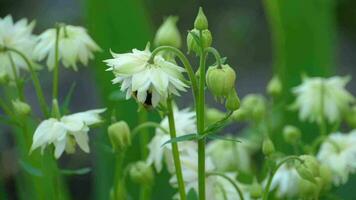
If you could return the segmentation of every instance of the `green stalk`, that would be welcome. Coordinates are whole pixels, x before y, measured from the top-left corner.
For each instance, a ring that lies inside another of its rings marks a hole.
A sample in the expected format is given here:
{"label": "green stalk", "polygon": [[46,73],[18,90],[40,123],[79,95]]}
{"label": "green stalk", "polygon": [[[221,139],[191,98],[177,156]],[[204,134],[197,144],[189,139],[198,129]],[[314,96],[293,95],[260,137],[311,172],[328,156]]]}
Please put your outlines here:
{"label": "green stalk", "polygon": [[56,32],[55,49],[55,57],[53,73],[53,77],[52,92],[52,99],[58,99],[58,88],[59,70],[59,39],[60,25],[57,25],[56,28]]}
{"label": "green stalk", "polygon": [[116,152],[115,165],[115,176],[113,189],[114,191],[114,195],[116,199],[125,195],[120,193],[124,192],[119,189],[122,188],[118,185],[122,183],[123,179],[123,173],[122,173],[124,157],[124,152]]}
{"label": "green stalk", "polygon": [[[172,151],[173,157],[176,173],[177,178],[178,186],[180,197],[181,200],[186,200],[185,184],[183,178],[182,170],[179,153],[178,146],[178,144],[174,142],[171,143],[172,147]],[[168,117],[169,123],[170,135],[171,139],[176,138],[176,134],[175,123],[173,112],[172,101],[170,97],[168,97],[167,101]]]}
{"label": "green stalk", "polygon": [[133,129],[131,133],[132,137],[132,138],[136,138],[135,137],[139,132],[139,131],[143,129],[152,127],[153,128],[157,128],[164,132],[165,133],[169,134],[169,131],[164,128],[157,123],[153,122],[144,122],[146,123],[142,123]]}
{"label": "green stalk", "polygon": [[324,83],[324,79],[321,80],[320,97],[321,95],[320,102],[320,113],[321,111],[320,116],[321,114],[320,119],[320,123],[318,123],[320,131],[320,135],[325,136],[326,136],[327,132],[325,116],[324,105],[325,100],[324,99],[325,88]]}
{"label": "green stalk", "polygon": [[6,50],[13,52],[17,54],[25,61],[28,66],[33,82],[38,100],[39,100],[40,106],[43,113],[46,117],[49,117],[49,114],[47,106],[43,93],[40,82],[36,73],[33,68],[32,64],[28,58],[21,52],[15,49],[11,48],[6,48]]}
{"label": "green stalk", "polygon": [[21,101],[25,101],[24,100],[23,88],[22,88],[20,80],[17,72],[15,63],[14,62],[10,52],[8,52],[8,56],[10,61],[12,70],[14,75],[15,83],[16,87],[18,91],[18,96]]}
{"label": "green stalk", "polygon": [[[198,134],[200,136],[204,134],[205,124],[205,118],[204,114],[205,104],[205,69],[206,53],[204,50],[203,46],[201,46],[200,62],[199,67],[199,78],[200,76],[199,82],[198,101],[196,105],[197,124]],[[198,140],[198,186],[199,200],[205,200],[205,146],[205,142],[206,142],[205,138],[203,138]],[[202,31],[200,31],[200,38],[203,39],[202,35]]]}

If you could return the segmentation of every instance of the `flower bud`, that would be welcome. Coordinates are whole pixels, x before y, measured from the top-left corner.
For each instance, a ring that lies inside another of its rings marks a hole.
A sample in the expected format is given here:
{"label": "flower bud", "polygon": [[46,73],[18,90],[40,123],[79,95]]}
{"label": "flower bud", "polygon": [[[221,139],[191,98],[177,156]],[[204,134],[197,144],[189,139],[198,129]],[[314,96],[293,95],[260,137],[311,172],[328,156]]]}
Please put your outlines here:
{"label": "flower bud", "polygon": [[193,29],[187,36],[187,41],[188,53],[193,52],[194,52],[197,54],[201,53],[200,52],[200,48],[201,48],[192,34],[193,34],[199,38],[202,42],[202,46],[204,49],[211,46],[212,42],[212,37],[211,32],[207,29],[202,31],[202,38],[200,38],[200,34],[198,30],[197,29]]}
{"label": "flower bud", "polygon": [[296,127],[291,125],[286,125],[283,130],[283,136],[285,141],[290,144],[295,144],[300,140],[301,134],[300,130]]}
{"label": "flower bud", "polygon": [[153,171],[150,165],[149,165],[142,161],[137,161],[139,162],[134,163],[130,169],[129,173],[132,181],[138,184],[149,185],[150,185],[153,183],[154,177]]}
{"label": "flower bud", "polygon": [[68,135],[70,136],[67,136],[65,148],[66,153],[69,154],[74,154],[76,150],[76,142],[74,136]]}
{"label": "flower bud", "polygon": [[28,104],[24,102],[19,100],[20,99],[15,99],[17,100],[12,101],[12,105],[14,109],[14,112],[18,115],[23,116],[27,115],[31,112],[31,108]]}
{"label": "flower bud", "polygon": [[194,24],[194,28],[198,30],[204,30],[208,29],[208,22],[207,18],[204,13],[202,7],[200,7],[198,13],[198,14],[195,20]]}
{"label": "flower bud", "polygon": [[320,178],[317,178],[315,181],[315,183],[307,180],[301,179],[299,182],[299,186],[300,190],[299,193],[300,197],[305,198],[316,199],[318,196],[320,191],[320,187],[318,183],[320,182]]}
{"label": "flower bud", "polygon": [[355,127],[356,129],[356,105],[354,105],[347,114],[346,116],[346,120],[349,126],[354,129]]}
{"label": "flower bud", "polygon": [[245,120],[253,120],[257,121],[261,120],[265,116],[266,110],[266,105],[265,98],[261,95],[254,94],[250,94],[243,98],[240,110],[245,110]]}
{"label": "flower bud", "polygon": [[131,138],[130,131],[129,127],[125,121],[120,121],[113,124],[108,127],[108,132],[109,138],[113,147],[114,151],[121,151],[125,149],[126,147],[131,145]]}
{"label": "flower bud", "polygon": [[234,89],[236,76],[235,72],[229,65],[225,64],[223,64],[220,69],[218,66],[214,66],[210,67],[207,71],[206,78],[206,83],[208,88],[212,93],[215,97],[227,97],[232,90]]}
{"label": "flower bud", "polygon": [[210,125],[220,120],[225,117],[225,114],[219,110],[214,108],[206,108],[205,116],[206,120],[205,120],[207,125]]}
{"label": "flower bud", "polygon": [[273,142],[268,138],[264,139],[264,140],[262,144],[262,151],[265,156],[269,156],[273,153],[275,152],[275,148]]}
{"label": "flower bud", "polygon": [[277,77],[279,76],[274,76],[270,81],[267,86],[267,93],[271,95],[272,96],[277,96],[281,94],[282,90],[282,84],[279,78]]}
{"label": "flower bud", "polygon": [[226,100],[225,107],[226,109],[230,111],[234,111],[238,109],[240,106],[240,100],[235,90],[236,89],[232,89],[228,95]]}
{"label": "flower bud", "polygon": [[163,46],[165,45],[174,47],[179,48],[181,47],[181,36],[179,31],[176,25],[177,21],[178,21],[178,17],[172,16],[168,16],[170,17],[166,18],[162,25],[159,28],[156,33],[154,41],[155,46]]}
{"label": "flower bud", "polygon": [[242,121],[247,119],[247,118],[248,113],[245,111],[247,110],[242,107],[240,108],[239,109],[234,111],[231,117],[232,120],[237,121]]}
{"label": "flower bud", "polygon": [[249,189],[250,195],[252,199],[257,199],[261,198],[263,190],[262,191],[262,186],[256,181],[254,181],[252,185],[251,185]]}
{"label": "flower bud", "polygon": [[303,155],[298,157],[304,162],[298,161],[297,160],[296,169],[298,173],[302,178],[311,182],[316,183],[316,179],[315,178],[319,176],[319,164],[315,157],[308,155]]}

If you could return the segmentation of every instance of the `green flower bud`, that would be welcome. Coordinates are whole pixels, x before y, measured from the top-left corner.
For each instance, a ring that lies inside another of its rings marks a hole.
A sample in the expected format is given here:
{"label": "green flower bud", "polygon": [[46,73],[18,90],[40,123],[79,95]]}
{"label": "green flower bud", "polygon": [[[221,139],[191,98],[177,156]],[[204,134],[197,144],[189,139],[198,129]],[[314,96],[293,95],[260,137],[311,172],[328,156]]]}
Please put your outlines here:
{"label": "green flower bud", "polygon": [[162,25],[161,25],[157,31],[155,36],[154,41],[155,46],[165,46],[163,45],[172,46],[178,48],[182,47],[181,46],[181,36],[179,31],[176,25],[177,21],[178,21],[178,17],[172,16],[168,16],[170,17],[166,18]]}
{"label": "green flower bud", "polygon": [[237,111],[242,110],[244,110],[244,120],[253,120],[258,121],[262,119],[265,115],[266,111],[266,104],[265,99],[262,95],[254,94],[250,94],[243,98],[241,105],[241,108]]}
{"label": "green flower bud", "polygon": [[207,29],[202,31],[202,37],[201,39],[200,36],[200,34],[198,30],[197,29],[193,29],[190,34],[189,32],[187,36],[187,41],[188,53],[193,52],[194,52],[197,54],[201,53],[200,52],[200,48],[201,48],[192,34],[196,35],[202,42],[202,45],[204,49],[211,46],[212,42],[212,36],[210,31],[208,30]]}
{"label": "green flower bud", "polygon": [[277,77],[279,76],[274,76],[270,81],[267,86],[267,93],[273,96],[277,96],[281,94],[282,90],[282,84],[279,78]]}
{"label": "green flower bud", "polygon": [[296,127],[291,125],[286,125],[283,130],[283,136],[285,141],[290,144],[295,144],[300,140],[301,134],[300,130]]}
{"label": "green flower bud", "polygon": [[236,89],[232,89],[227,97],[226,103],[225,104],[225,108],[230,111],[234,111],[238,109],[240,106],[240,100],[235,90]]}
{"label": "green flower bud", "polygon": [[20,99],[15,99],[17,100],[12,101],[12,105],[15,113],[18,115],[23,116],[27,115],[31,112],[31,108],[28,104],[24,102],[19,100]]}
{"label": "green flower bud", "polygon": [[356,128],[356,105],[354,105],[347,114],[346,116],[346,120],[348,124],[351,128]]}
{"label": "green flower bud", "polygon": [[320,178],[316,178],[314,183],[307,180],[303,180],[303,179],[299,181],[299,186],[300,190],[299,193],[300,197],[304,198],[313,199],[317,199],[318,196],[320,192],[320,186],[319,181],[320,183]]}
{"label": "green flower bud", "polygon": [[329,167],[325,165],[320,165],[319,172],[320,172],[320,176],[322,183],[322,187],[321,189],[325,191],[329,190],[331,188],[332,182],[332,173]]}
{"label": "green flower bud", "polygon": [[269,156],[275,152],[275,148],[273,142],[268,138],[264,139],[264,140],[262,144],[262,151],[265,156]]}
{"label": "green flower bud", "polygon": [[208,22],[207,18],[204,13],[202,7],[200,7],[198,13],[198,14],[195,20],[194,24],[194,28],[198,30],[203,30],[208,29]]}
{"label": "green flower bud", "polygon": [[131,145],[131,135],[129,127],[125,121],[120,121],[113,124],[108,127],[108,132],[109,138],[113,147],[114,151],[121,151],[125,149],[127,147]]}
{"label": "green flower bud", "polygon": [[154,174],[152,169],[151,166],[142,161],[141,161],[134,163],[130,169],[129,173],[132,181],[138,184],[146,185],[150,185],[153,183],[154,179]]}
{"label": "green flower bud", "polygon": [[298,173],[302,178],[311,182],[316,183],[316,177],[319,177],[319,164],[315,157],[314,157],[310,155],[303,155],[298,157],[302,160],[303,160],[303,162],[297,161],[296,168],[296,169]]}
{"label": "green flower bud", "polygon": [[212,93],[215,97],[227,97],[232,90],[234,89],[236,76],[235,72],[229,65],[225,64],[220,67],[216,66],[211,67],[207,70],[206,79],[206,83],[208,88]]}
{"label": "green flower bud", "polygon": [[219,110],[214,108],[206,108],[205,115],[206,120],[205,120],[207,125],[210,125],[220,120],[225,117],[225,114]]}
{"label": "green flower bud", "polygon": [[66,153],[70,154],[74,154],[76,150],[76,142],[74,136],[70,135],[68,135],[66,143],[65,148]]}
{"label": "green flower bud", "polygon": [[255,180],[251,186],[250,186],[249,190],[251,198],[256,199],[257,199],[261,198],[263,190],[261,185],[256,181]]}
{"label": "green flower bud", "polygon": [[238,109],[239,110],[234,111],[231,117],[232,120],[237,121],[242,121],[247,119],[247,118],[248,113],[245,111],[247,110],[242,107]]}

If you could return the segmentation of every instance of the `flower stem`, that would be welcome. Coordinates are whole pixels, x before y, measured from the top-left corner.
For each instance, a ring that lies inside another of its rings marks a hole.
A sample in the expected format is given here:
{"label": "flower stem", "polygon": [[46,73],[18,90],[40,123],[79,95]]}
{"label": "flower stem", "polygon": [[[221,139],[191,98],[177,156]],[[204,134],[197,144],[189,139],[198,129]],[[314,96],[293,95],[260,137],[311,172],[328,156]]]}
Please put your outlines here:
{"label": "flower stem", "polygon": [[169,131],[164,128],[157,123],[153,122],[144,122],[146,123],[142,123],[132,130],[132,138],[133,138],[138,134],[140,130],[151,127],[153,128],[157,128],[168,134],[169,134]]}
{"label": "flower stem", "polygon": [[32,64],[28,58],[21,52],[15,49],[11,48],[6,48],[6,50],[13,52],[17,54],[25,61],[28,66],[29,70],[31,74],[31,78],[32,78],[36,93],[37,96],[40,104],[41,109],[43,113],[46,117],[49,117],[49,114],[47,106],[43,93],[40,82],[36,73],[33,68]]}
{"label": "flower stem", "polygon": [[233,179],[232,179],[228,176],[222,173],[216,172],[211,172],[207,173],[207,176],[219,176],[225,179],[231,183],[233,185],[239,196],[240,200],[244,200],[244,199],[242,191],[234,181]]}
{"label": "flower stem", "polygon": [[55,58],[54,63],[53,76],[52,93],[52,99],[58,99],[58,88],[59,70],[59,34],[61,26],[59,25],[57,25],[56,28],[56,32],[55,49]]}
{"label": "flower stem", "polygon": [[[205,69],[206,53],[202,45],[201,47],[201,51],[199,69],[199,85],[198,98],[198,102],[196,102],[197,127],[198,131],[198,135],[202,135],[204,134],[205,124],[205,118],[204,114],[205,104]],[[199,200],[205,200],[205,165],[205,142],[206,142],[205,138],[203,138],[198,140],[198,186]],[[200,38],[203,39],[202,35],[202,31],[200,31]]]}
{"label": "flower stem", "polygon": [[[183,177],[182,170],[179,153],[178,146],[178,144],[174,142],[171,143],[172,147],[173,159],[174,161],[175,169],[177,177],[179,193],[180,195],[180,200],[186,200],[185,184],[184,183]],[[171,139],[175,138],[176,136],[175,122],[174,117],[172,105],[172,101],[170,97],[169,96],[167,100],[168,118],[169,123],[170,135]]]}
{"label": "flower stem", "polygon": [[208,53],[209,53],[213,54],[216,60],[216,63],[218,67],[221,67],[222,63],[221,62],[221,57],[219,53],[216,49],[212,47],[209,47],[204,50]]}
{"label": "flower stem", "polygon": [[290,160],[297,160],[301,162],[304,162],[297,156],[289,156],[287,157],[275,166],[275,168],[270,171],[270,174],[268,178],[266,188],[263,194],[263,200],[267,200],[268,198],[269,193],[271,184],[274,176],[277,171],[282,165]]}
{"label": "flower stem", "polygon": [[23,90],[19,77],[18,73],[17,72],[16,66],[10,52],[8,52],[8,56],[11,64],[11,66],[14,76],[16,87],[18,91],[18,98],[22,101],[24,101],[24,97]]}

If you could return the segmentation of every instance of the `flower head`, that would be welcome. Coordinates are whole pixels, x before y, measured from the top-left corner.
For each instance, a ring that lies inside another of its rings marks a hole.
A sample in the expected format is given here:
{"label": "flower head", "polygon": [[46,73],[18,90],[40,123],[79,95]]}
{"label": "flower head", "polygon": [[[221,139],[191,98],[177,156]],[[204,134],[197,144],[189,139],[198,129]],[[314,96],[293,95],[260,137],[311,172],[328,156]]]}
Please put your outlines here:
{"label": "flower head", "polygon": [[89,140],[88,136],[89,126],[100,122],[101,120],[99,114],[105,111],[105,109],[96,109],[64,116],[59,119],[52,118],[42,121],[35,131],[33,137],[33,141],[30,152],[40,147],[41,147],[42,152],[46,146],[52,144],[55,146],[54,154],[56,158],[59,158],[65,150],[69,150],[74,149],[75,141],[83,151],[87,153],[89,152]]}
{"label": "flower head", "polygon": [[[102,50],[100,48],[88,34],[86,30],[82,27],[78,26],[66,25],[59,25],[58,46],[58,54],[59,58],[62,62],[65,67],[71,67],[75,70],[77,70],[77,62],[81,62],[83,65],[87,65],[89,60],[94,57],[93,52]],[[56,28],[52,28],[43,32],[39,37],[39,41],[34,50],[34,55],[38,60],[42,60],[47,56],[47,61],[46,63],[50,70],[54,69],[55,62],[55,58],[56,36],[57,32]]]}
{"label": "flower head", "polygon": [[332,173],[333,179],[333,184],[338,185],[343,184],[347,182],[349,174],[356,172],[356,130],[353,130],[350,134],[335,133],[331,134],[325,141],[322,145],[317,155],[318,160],[330,168]]}
{"label": "flower head", "polygon": [[15,77],[12,68],[12,60],[15,67],[16,73],[18,73],[20,69],[26,69],[28,68],[24,60],[18,55],[12,52],[2,51],[1,48],[6,47],[15,49],[21,52],[30,59],[32,56],[32,50],[36,42],[36,36],[32,34],[33,29],[35,25],[35,22],[28,23],[27,19],[22,19],[16,22],[14,22],[12,17],[9,15],[3,18],[0,18],[0,76],[8,76],[11,80]]}
{"label": "flower head", "polygon": [[345,90],[345,86],[350,79],[349,77],[336,77],[326,78],[317,77],[313,78],[304,78],[303,83],[293,89],[293,93],[295,94],[297,98],[293,106],[294,108],[299,109],[299,118],[302,120],[307,120],[311,122],[320,122],[323,118],[327,119],[331,123],[340,120],[343,114],[348,108],[350,103],[356,99],[352,96],[349,92]]}
{"label": "flower head", "polygon": [[112,81],[115,83],[121,83],[121,90],[126,92],[126,98],[128,99],[133,95],[140,103],[156,106],[162,101],[166,100],[169,94],[179,95],[178,91],[184,91],[187,86],[184,82],[184,78],[182,74],[185,70],[184,68],[180,67],[173,63],[166,60],[160,55],[156,55],[151,64],[149,61],[151,53],[147,45],[145,50],[141,51],[134,48],[131,53],[118,54],[112,53],[113,58],[103,61],[110,67],[107,71],[113,71],[115,77]]}

